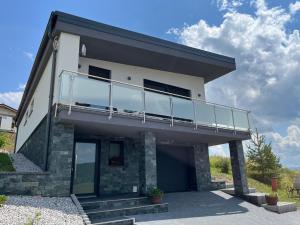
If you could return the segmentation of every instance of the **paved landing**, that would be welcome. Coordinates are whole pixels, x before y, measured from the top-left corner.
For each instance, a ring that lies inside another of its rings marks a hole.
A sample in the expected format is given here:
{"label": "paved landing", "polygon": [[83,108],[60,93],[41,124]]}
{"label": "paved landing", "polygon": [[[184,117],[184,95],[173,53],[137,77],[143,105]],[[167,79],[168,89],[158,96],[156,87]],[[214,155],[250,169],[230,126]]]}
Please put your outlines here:
{"label": "paved landing", "polygon": [[277,214],[266,210],[262,207],[258,207],[242,200],[231,196],[220,191],[213,191],[211,192],[198,192],[178,193],[166,194],[164,197],[164,201],[169,203],[169,212],[167,213],[142,215],[135,216],[137,225],[300,225],[300,211],[298,211],[282,214]]}

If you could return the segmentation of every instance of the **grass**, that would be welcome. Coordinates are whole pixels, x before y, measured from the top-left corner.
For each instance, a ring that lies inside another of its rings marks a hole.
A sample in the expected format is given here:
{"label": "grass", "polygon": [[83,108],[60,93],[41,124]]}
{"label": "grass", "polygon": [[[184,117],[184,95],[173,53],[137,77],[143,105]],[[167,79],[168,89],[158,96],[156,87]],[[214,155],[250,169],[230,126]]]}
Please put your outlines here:
{"label": "grass", "polygon": [[[278,190],[279,201],[290,202],[296,202],[297,206],[300,207],[300,197],[288,197],[286,190],[286,185],[291,186],[292,184],[293,176],[298,175],[300,175],[300,171],[295,171],[287,169],[282,169],[281,172],[280,177],[281,175],[281,180],[279,184],[280,188]],[[228,183],[232,183],[232,177],[231,168],[228,173],[222,173],[220,168],[219,168],[215,166],[215,162],[218,160],[218,156],[212,156],[214,157],[210,157],[211,168],[211,172],[212,176],[213,177],[217,180],[224,180]],[[272,185],[268,185],[249,177],[248,178],[248,186],[254,188],[259,192],[268,193],[272,193],[271,186]]]}
{"label": "grass", "polygon": [[7,153],[0,153],[0,172],[10,172],[15,171],[14,167],[13,166],[10,158]]}

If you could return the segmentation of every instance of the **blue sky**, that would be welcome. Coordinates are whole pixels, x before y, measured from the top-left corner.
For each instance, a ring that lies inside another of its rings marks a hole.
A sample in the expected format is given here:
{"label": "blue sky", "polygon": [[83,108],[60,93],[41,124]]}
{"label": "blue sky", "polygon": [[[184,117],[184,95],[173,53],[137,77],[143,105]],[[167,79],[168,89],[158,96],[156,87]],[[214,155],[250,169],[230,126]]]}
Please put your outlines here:
{"label": "blue sky", "polygon": [[[51,11],[58,10],[101,22],[199,48],[235,57],[237,64],[237,71],[207,85],[206,90],[207,99],[211,101],[248,109],[252,111],[254,125],[272,141],[276,154],[280,156],[284,165],[289,166],[300,166],[300,100],[298,96],[300,92],[300,80],[298,72],[300,68],[300,40],[299,36],[300,14],[300,1],[292,0],[209,0],[202,1],[196,0],[159,0],[143,1],[139,0],[75,1],[6,1],[2,3],[2,12],[0,16],[0,32],[2,43],[0,54],[1,65],[0,70],[1,81],[0,86],[0,101],[12,106],[17,107],[22,94],[22,89],[28,78],[29,73]],[[228,155],[228,150],[226,146],[220,146],[211,150],[217,154]]]}

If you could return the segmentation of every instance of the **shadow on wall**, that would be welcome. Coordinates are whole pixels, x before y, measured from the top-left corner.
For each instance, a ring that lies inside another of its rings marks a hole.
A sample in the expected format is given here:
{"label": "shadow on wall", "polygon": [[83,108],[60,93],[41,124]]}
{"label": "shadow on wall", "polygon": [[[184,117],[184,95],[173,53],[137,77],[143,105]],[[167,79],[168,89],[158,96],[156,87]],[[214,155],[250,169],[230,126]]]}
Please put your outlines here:
{"label": "shadow on wall", "polygon": [[244,201],[240,199],[233,197],[223,193],[217,192],[211,191],[213,192],[190,192],[172,193],[164,195],[164,202],[169,203],[169,212],[165,213],[157,214],[154,216],[150,214],[143,215],[139,215],[135,216],[137,222],[141,222],[161,220],[165,220],[185,218],[201,217],[214,216],[220,216],[245,213],[249,210],[239,205]]}

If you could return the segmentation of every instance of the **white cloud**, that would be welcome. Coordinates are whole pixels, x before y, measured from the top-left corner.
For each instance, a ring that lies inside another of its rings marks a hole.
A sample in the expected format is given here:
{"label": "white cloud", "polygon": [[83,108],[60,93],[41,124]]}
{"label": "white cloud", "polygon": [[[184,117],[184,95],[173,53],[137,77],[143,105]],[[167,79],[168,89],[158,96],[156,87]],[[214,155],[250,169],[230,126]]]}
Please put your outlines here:
{"label": "white cloud", "polygon": [[12,92],[8,92],[0,93],[0,103],[3,103],[12,107],[17,108],[18,108],[19,105],[23,94],[23,91],[15,91],[17,92],[10,91]]}
{"label": "white cloud", "polygon": [[271,132],[268,136],[275,141],[273,141],[273,148],[276,154],[281,158],[281,162],[286,165],[288,165],[291,167],[300,167],[300,127],[299,127],[295,125],[290,125],[287,129],[287,135],[283,136],[276,132]]}
{"label": "white cloud", "polygon": [[26,56],[29,60],[34,61],[34,54],[33,53],[24,51],[23,53],[25,56],[25,58]]}
{"label": "white cloud", "polygon": [[294,14],[298,11],[300,10],[300,1],[296,1],[295,3],[292,3],[289,5],[289,9],[292,14]]}
{"label": "white cloud", "polygon": [[239,7],[243,5],[244,0],[217,0],[217,7],[218,7],[220,11],[224,11],[226,10],[230,11],[234,11]]}
{"label": "white cloud", "polygon": [[292,121],[299,116],[300,100],[299,96],[300,90],[300,46],[299,29],[288,33],[287,24],[291,22],[293,18],[293,14],[288,10],[281,7],[269,7],[264,0],[255,0],[251,5],[255,12],[252,14],[235,11],[226,11],[221,24],[217,26],[209,25],[206,21],[202,20],[195,24],[191,25],[185,25],[182,29],[174,28],[169,31],[180,37],[179,40],[184,44],[194,47],[234,57],[236,60],[237,70],[206,85],[206,96],[209,101],[231,105],[251,110],[253,115],[254,125],[259,127],[260,130],[271,131],[274,122]]}
{"label": "white cloud", "polygon": [[18,89],[22,91],[24,91],[25,87],[26,87],[26,83],[24,84],[19,84]]}

